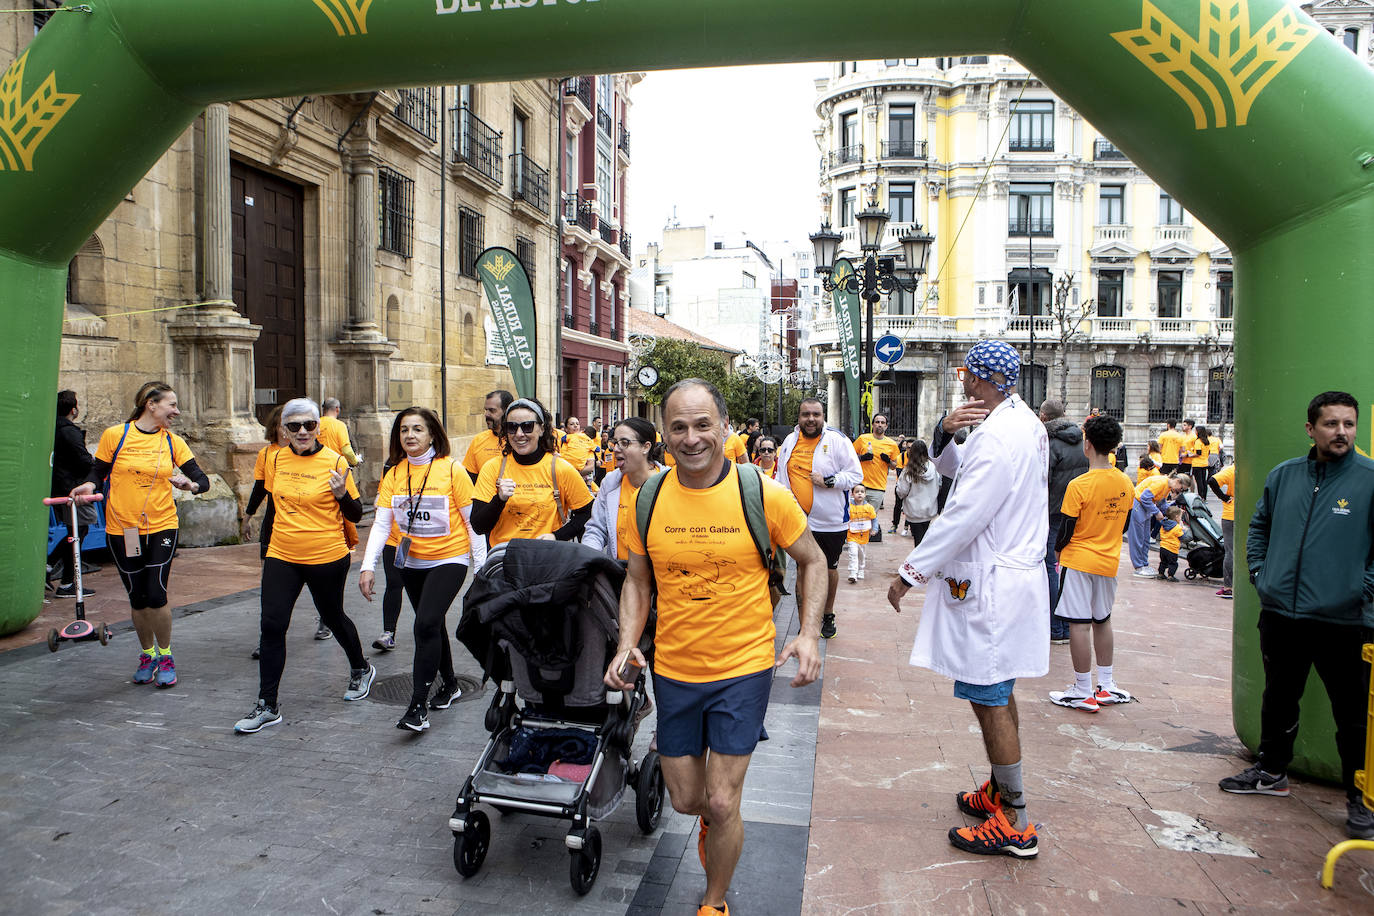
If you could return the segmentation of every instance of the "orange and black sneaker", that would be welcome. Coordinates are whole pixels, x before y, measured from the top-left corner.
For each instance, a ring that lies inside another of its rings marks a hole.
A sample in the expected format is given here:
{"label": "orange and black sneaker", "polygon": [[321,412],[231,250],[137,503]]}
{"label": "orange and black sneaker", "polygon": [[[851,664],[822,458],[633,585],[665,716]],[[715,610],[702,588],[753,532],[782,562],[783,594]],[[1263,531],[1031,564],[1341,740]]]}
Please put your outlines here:
{"label": "orange and black sneaker", "polygon": [[987,818],[1000,809],[1000,792],[995,792],[989,779],[977,790],[969,792],[961,792],[956,794],[956,801],[960,811],[969,817]]}
{"label": "orange and black sneaker", "polygon": [[720,908],[704,904],[700,905],[696,916],[729,916],[728,903],[723,903]]}
{"label": "orange and black sneaker", "polygon": [[703,870],[706,866],[706,838],[709,830],[709,826],[704,819],[699,817],[699,824],[698,847],[699,857]]}
{"label": "orange and black sneaker", "polygon": [[1011,826],[1000,806],[986,821],[976,827],[951,828],[948,835],[952,845],[967,852],[984,855],[1002,854],[1022,858],[1032,858],[1038,854],[1038,839],[1035,826],[1029,823],[1019,831]]}

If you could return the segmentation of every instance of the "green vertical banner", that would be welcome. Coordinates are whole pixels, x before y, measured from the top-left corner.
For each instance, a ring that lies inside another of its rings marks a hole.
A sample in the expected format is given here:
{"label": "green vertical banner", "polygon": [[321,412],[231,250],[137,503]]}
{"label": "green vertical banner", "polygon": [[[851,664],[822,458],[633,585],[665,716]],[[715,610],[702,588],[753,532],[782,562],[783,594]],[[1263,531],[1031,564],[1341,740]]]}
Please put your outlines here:
{"label": "green vertical banner", "polygon": [[501,247],[493,247],[485,250],[477,259],[477,268],[512,376],[517,397],[536,397],[536,330],[532,288],[526,271],[513,252]]}
{"label": "green vertical banner", "polygon": [[852,264],[848,259],[842,258],[835,262],[832,274],[832,281],[836,287],[832,293],[832,302],[836,319],[838,339],[843,358],[843,369],[849,406],[850,434],[856,436],[863,430],[862,405],[860,391],[860,371],[861,321],[860,299],[857,293],[849,292],[844,288],[847,282],[856,273]]}

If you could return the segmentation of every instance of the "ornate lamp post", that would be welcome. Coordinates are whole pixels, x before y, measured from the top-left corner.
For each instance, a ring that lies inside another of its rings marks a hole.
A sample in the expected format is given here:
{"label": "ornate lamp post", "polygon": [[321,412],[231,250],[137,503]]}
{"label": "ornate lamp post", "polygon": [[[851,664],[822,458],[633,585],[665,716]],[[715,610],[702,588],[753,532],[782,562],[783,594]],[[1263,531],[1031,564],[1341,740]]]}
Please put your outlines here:
{"label": "ornate lamp post", "polygon": [[829,293],[839,289],[861,296],[866,302],[865,358],[862,381],[865,391],[873,375],[874,305],[883,297],[901,290],[914,293],[926,268],[933,236],[924,232],[918,222],[899,238],[905,267],[896,269],[886,258],[881,261],[877,256],[890,214],[871,203],[868,208],[855,216],[863,260],[854,273],[838,283],[831,279],[835,259],[842,236],[825,223],[818,232],[810,236],[814,248],[816,273],[821,276],[824,289]]}

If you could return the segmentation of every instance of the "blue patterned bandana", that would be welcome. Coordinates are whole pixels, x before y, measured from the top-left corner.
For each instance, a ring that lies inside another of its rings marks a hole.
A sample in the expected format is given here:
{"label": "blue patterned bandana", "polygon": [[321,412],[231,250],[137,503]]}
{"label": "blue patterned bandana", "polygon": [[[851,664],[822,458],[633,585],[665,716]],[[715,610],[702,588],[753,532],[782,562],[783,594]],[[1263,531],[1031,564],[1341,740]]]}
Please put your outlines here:
{"label": "blue patterned bandana", "polygon": [[[969,350],[965,358],[965,366],[977,377],[993,384],[1004,394],[1008,394],[1015,389],[1019,373],[1020,357],[1016,349],[1005,342],[992,340],[983,340]],[[1001,373],[1007,382],[1001,386],[992,380],[995,373]]]}

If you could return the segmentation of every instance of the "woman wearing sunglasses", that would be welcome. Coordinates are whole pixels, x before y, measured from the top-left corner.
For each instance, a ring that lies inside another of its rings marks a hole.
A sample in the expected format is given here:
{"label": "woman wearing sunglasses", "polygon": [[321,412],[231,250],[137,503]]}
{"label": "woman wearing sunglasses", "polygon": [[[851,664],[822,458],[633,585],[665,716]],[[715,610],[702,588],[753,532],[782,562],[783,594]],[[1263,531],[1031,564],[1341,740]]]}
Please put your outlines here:
{"label": "woman wearing sunglasses", "polygon": [[272,496],[275,516],[261,581],[261,638],[260,687],[256,707],[233,726],[238,733],[253,733],[283,721],[278,709],[278,690],[286,658],[286,634],[294,605],[303,588],[308,588],[320,617],[344,650],[350,663],[350,680],[342,698],[359,701],[368,695],[376,672],[364,656],[356,628],[342,609],[351,551],[343,521],[355,523],[362,517],[362,506],[345,458],[318,442],[319,406],[308,398],[296,398],[282,406],[282,424],[287,434],[287,447],[278,450],[267,465],[265,488]]}
{"label": "woman wearing sunglasses", "polygon": [[641,418],[629,418],[619,422],[611,433],[610,442],[618,468],[607,474],[593,503],[591,517],[584,532],[582,543],[623,561],[629,561],[623,538],[635,521],[635,498],[640,488],[651,475],[665,469],[660,462],[663,445],[656,443],[656,430],[653,424]]}
{"label": "woman wearing sunglasses", "polygon": [[773,436],[765,434],[760,436],[755,443],[755,456],[754,463],[771,478],[776,478],[778,468],[776,459],[777,451],[777,441]]}
{"label": "woman wearing sunglasses", "polygon": [[578,469],[559,457],[547,410],[534,398],[519,398],[508,406],[501,429],[502,456],[487,460],[476,483],[471,519],[476,533],[487,535],[490,549],[515,538],[549,538],[568,541],[580,536],[591,514],[592,497]]}
{"label": "woman wearing sunglasses", "polygon": [[176,393],[165,383],[150,382],[138,389],[133,410],[126,423],[106,429],[99,440],[90,477],[71,491],[72,496],[93,494],[108,476],[110,488],[106,512],[107,543],[130,601],[132,621],[142,649],[133,681],[136,685],[154,682],[159,689],[173,686],[178,680],[171,648],[172,615],[168,605],[168,579],[177,541],[178,517],[172,492],[174,488],[195,494],[209,489],[209,482],[183,438],[169,431],[179,412]]}
{"label": "woman wearing sunglasses", "polygon": [[[447,709],[460,693],[447,632],[446,614],[465,580],[470,564],[478,568],[485,560],[485,546],[471,526],[472,481],[461,465],[450,457],[449,439],[437,415],[424,407],[410,407],[397,416],[390,434],[389,471],[383,476],[378,489],[375,520],[370,531],[359,580],[360,591],[369,602],[373,599],[376,563],[386,547],[387,563],[397,568],[415,613],[414,635],[415,641],[412,700],[396,728],[422,732],[428,728],[427,708]],[[438,692],[430,696],[435,679],[443,675]]]}

